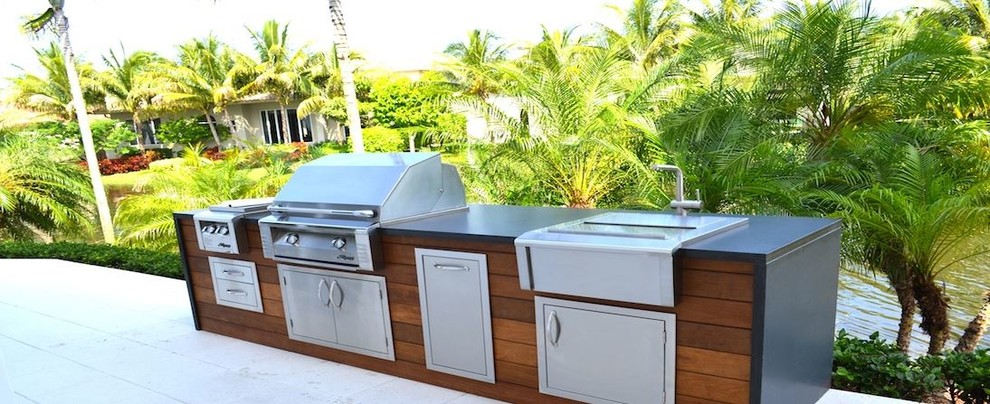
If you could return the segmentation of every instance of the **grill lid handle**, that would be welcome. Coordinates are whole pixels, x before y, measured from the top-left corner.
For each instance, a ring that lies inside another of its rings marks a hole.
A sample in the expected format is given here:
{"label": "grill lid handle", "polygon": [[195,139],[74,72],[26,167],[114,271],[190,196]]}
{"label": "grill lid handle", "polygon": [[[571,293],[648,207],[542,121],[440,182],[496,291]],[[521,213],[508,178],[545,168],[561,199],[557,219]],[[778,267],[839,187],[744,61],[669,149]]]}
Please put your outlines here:
{"label": "grill lid handle", "polygon": [[375,211],[371,210],[345,210],[323,209],[275,206],[273,205],[268,207],[269,212],[276,214],[317,214],[328,215],[351,216],[355,217],[372,218],[376,216]]}

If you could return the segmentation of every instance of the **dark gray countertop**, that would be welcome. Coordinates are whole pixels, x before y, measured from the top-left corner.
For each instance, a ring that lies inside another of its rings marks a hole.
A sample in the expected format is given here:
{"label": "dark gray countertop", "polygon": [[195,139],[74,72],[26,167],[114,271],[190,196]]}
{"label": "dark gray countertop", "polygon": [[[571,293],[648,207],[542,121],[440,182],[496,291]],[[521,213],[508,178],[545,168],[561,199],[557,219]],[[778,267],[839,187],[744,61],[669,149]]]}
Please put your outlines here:
{"label": "dark gray countertop", "polygon": [[[449,238],[469,238],[500,242],[510,242],[524,232],[568,221],[576,220],[604,212],[603,210],[566,208],[489,205],[470,205],[468,210],[439,216],[384,226],[387,233],[396,234],[422,235]],[[748,216],[750,221],[744,226],[681,248],[682,253],[687,256],[760,260],[771,260],[810,240],[838,228],[841,222],[834,219],[776,216]]]}
{"label": "dark gray countertop", "polygon": [[[382,227],[386,234],[414,235],[447,238],[457,238],[510,243],[517,237],[527,231],[582,218],[604,212],[603,210],[566,208],[494,205],[470,205],[467,210],[421,219],[386,225]],[[840,221],[835,219],[775,216],[748,216],[749,222],[744,226],[681,248],[679,252],[686,256],[705,258],[730,258],[757,261],[769,261],[809,241],[841,227]],[[178,216],[190,216],[197,211],[177,212]]]}

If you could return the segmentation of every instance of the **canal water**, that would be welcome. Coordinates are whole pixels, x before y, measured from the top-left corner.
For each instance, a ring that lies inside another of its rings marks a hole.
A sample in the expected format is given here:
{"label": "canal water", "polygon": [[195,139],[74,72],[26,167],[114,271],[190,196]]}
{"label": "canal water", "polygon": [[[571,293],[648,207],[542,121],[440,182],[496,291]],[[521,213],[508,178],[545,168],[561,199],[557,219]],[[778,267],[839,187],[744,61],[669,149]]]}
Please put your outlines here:
{"label": "canal water", "polygon": [[[842,268],[840,272],[837,309],[836,330],[844,328],[852,335],[864,338],[876,331],[880,332],[880,337],[894,343],[896,339],[900,311],[896,296],[882,275],[875,276],[856,269]],[[950,311],[951,335],[945,347],[949,349],[954,348],[962,331],[974,317],[981,304],[981,298],[990,288],[990,255],[984,255],[968,261],[965,265],[957,266],[944,271],[938,278],[943,281],[947,294],[950,298]],[[915,329],[912,337],[911,350],[912,354],[922,354],[927,350],[928,338],[918,326],[921,317],[916,314]],[[984,335],[979,345],[983,348],[990,348],[990,335]]]}

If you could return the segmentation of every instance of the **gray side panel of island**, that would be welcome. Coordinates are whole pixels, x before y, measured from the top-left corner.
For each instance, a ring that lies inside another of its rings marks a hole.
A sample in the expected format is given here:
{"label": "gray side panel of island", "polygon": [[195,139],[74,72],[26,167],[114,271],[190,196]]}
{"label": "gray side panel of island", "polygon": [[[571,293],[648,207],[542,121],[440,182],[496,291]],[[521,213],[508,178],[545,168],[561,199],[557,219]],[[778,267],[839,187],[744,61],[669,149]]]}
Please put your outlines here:
{"label": "gray side panel of island", "polygon": [[761,345],[754,352],[754,368],[758,373],[751,397],[758,403],[772,404],[815,403],[830,388],[836,303],[837,296],[841,230],[836,229],[819,237],[768,263],[762,280],[766,285],[761,307],[754,308],[758,312],[762,309],[763,315],[755,317],[754,331],[763,335],[755,336],[754,343]]}

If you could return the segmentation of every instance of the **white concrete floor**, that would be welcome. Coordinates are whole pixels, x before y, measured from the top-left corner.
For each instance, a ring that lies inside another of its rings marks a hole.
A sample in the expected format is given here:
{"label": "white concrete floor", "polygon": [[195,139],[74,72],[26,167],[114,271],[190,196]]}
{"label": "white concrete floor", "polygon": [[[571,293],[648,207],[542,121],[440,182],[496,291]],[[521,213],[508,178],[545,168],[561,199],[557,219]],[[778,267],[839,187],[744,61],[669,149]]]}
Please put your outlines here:
{"label": "white concrete floor", "polygon": [[[184,282],[142,274],[56,260],[0,260],[0,403],[133,403],[146,404],[169,403],[295,403],[496,403],[489,399],[242,341],[194,329]],[[880,398],[831,390],[819,403],[844,404],[895,402]]]}

